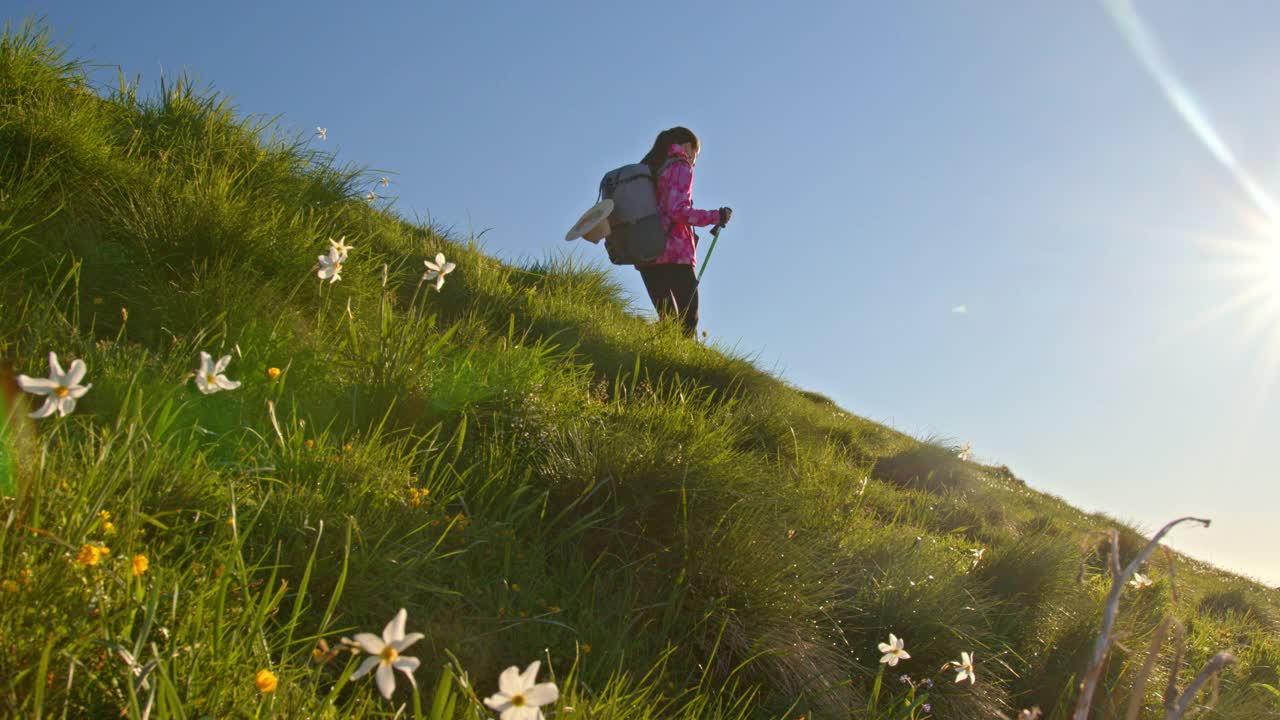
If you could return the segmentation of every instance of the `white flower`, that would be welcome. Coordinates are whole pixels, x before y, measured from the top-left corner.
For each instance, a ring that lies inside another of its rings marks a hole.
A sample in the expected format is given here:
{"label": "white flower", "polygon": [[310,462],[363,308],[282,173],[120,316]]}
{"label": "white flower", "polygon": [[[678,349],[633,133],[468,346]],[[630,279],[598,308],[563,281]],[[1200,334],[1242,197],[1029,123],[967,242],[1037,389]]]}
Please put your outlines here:
{"label": "white flower", "polygon": [[41,408],[29,414],[29,417],[37,419],[47,417],[57,411],[60,417],[64,417],[73,411],[77,400],[91,388],[92,384],[80,385],[87,371],[86,365],[82,359],[76,359],[71,363],[69,372],[64,372],[58,361],[56,353],[50,352],[48,356],[49,378],[33,378],[20,374],[17,379],[20,389],[31,394],[47,397]]}
{"label": "white flower", "polygon": [[345,243],[345,236],[341,236],[338,241],[334,241],[330,237],[329,242],[333,249],[337,251],[340,262],[345,261],[349,251],[353,246]]}
{"label": "white flower", "polygon": [[316,137],[323,141],[327,139],[327,128],[317,126],[316,131]]}
{"label": "white flower", "polygon": [[331,284],[341,279],[340,272],[342,268],[342,264],[345,260],[345,254],[339,254],[336,248],[331,248],[327,255],[318,256],[320,266],[316,274],[322,281],[328,278]]}
{"label": "white flower", "polygon": [[382,187],[388,187],[390,181],[388,177],[382,176],[379,181]]}
{"label": "white flower", "polygon": [[485,699],[483,703],[491,709],[500,713],[500,720],[542,720],[544,716],[539,707],[555,702],[559,696],[558,688],[554,682],[534,684],[541,662],[533,661],[522,674],[516,666],[508,667],[499,677],[499,692]]}
{"label": "white flower", "polygon": [[884,654],[880,660],[880,663],[884,663],[892,667],[896,666],[900,660],[909,659],[911,657],[904,649],[904,639],[896,637],[892,632],[889,637],[889,643],[879,643],[879,650]]}
{"label": "white flower", "polygon": [[1129,584],[1135,589],[1140,590],[1150,587],[1155,583],[1148,577],[1140,573],[1135,573]]}
{"label": "white flower", "polygon": [[985,554],[985,548],[974,548],[969,551],[973,558],[970,570],[976,569],[976,568],[982,561]]}
{"label": "white flower", "polygon": [[367,194],[365,199],[369,202],[374,202],[377,198],[375,191],[371,191]]}
{"label": "white flower", "polygon": [[413,673],[420,665],[418,658],[399,655],[402,651],[425,636],[421,633],[404,634],[407,611],[403,607],[385,627],[381,638],[370,633],[359,633],[354,636],[354,642],[362,649],[370,654],[352,675],[351,680],[361,678],[377,666],[375,677],[378,688],[386,699],[390,699],[395,687],[394,669],[402,671],[409,679],[412,685],[416,686]]}
{"label": "white flower", "polygon": [[444,283],[444,276],[451,272],[456,268],[456,264],[451,262],[447,262],[443,253],[438,253],[435,258],[435,262],[427,261],[423,261],[428,271],[424,273],[423,281],[430,281],[435,280],[435,288],[440,291]]}
{"label": "white flower", "polygon": [[196,383],[199,390],[204,394],[211,394],[223,390],[232,390],[237,388],[242,384],[238,381],[231,381],[223,374],[231,360],[231,355],[226,355],[220,358],[215,365],[210,354],[202,351],[200,355],[201,360],[200,367],[196,374]]}
{"label": "white flower", "polygon": [[966,442],[959,453],[958,458],[963,461],[967,461],[970,459],[971,443]]}
{"label": "white flower", "polygon": [[960,683],[967,679],[973,684],[976,683],[976,675],[973,665],[973,659],[976,654],[961,652],[961,661],[949,663],[959,672],[955,682]]}

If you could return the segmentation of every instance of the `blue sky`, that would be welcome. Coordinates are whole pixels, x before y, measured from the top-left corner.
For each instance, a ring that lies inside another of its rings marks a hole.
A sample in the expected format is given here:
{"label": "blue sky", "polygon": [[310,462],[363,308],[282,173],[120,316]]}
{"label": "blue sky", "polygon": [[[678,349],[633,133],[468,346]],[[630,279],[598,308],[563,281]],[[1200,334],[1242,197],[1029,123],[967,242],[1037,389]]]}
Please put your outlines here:
{"label": "blue sky", "polygon": [[[823,392],[850,410],[913,433],[971,441],[979,459],[1008,464],[1035,487],[1150,529],[1184,513],[1212,517],[1212,529],[1181,529],[1172,544],[1225,567],[1280,583],[1280,560],[1269,541],[1280,500],[1280,387],[1270,363],[1280,356],[1280,274],[1247,257],[1275,243],[1250,198],[1169,102],[1101,3],[980,3],[544,2],[96,3],[18,0],[5,17],[45,14],[54,33],[106,83],[119,68],[149,89],[184,70],[232,97],[242,112],[281,115],[281,128],[302,133],[324,125],[339,157],[388,172],[397,210],[482,235],[488,252],[515,262],[567,251],[604,263],[602,248],[562,242],[564,231],[594,200],[602,173],[641,157],[660,128],[687,124],[704,140],[695,183],[695,206],[736,210],[703,280],[703,324],[716,342],[749,353],[799,386]],[[1221,139],[1264,192],[1280,192],[1280,103],[1275,97],[1280,6],[1261,0],[1227,4],[1166,0],[1137,4],[1141,17]],[[613,269],[639,300],[644,292],[634,269]]]}

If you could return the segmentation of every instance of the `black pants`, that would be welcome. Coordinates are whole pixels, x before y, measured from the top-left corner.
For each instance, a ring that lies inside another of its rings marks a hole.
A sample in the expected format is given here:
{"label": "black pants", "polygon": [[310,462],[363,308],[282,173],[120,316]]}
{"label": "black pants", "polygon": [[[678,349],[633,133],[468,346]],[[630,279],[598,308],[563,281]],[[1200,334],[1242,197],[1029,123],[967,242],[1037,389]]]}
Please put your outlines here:
{"label": "black pants", "polygon": [[699,316],[699,303],[697,279],[692,265],[678,264],[660,264],[638,267],[649,295],[660,318],[664,319],[676,315],[682,319],[685,335],[692,337],[696,335]]}

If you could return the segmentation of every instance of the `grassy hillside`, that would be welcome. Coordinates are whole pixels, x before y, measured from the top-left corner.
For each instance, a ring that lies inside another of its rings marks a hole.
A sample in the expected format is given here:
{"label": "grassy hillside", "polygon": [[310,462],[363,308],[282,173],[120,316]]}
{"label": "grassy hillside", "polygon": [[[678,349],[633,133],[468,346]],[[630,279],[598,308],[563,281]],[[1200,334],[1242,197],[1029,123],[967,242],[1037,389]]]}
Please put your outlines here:
{"label": "grassy hillside", "polygon": [[[94,89],[39,29],[9,27],[0,43],[0,355],[8,414],[0,447],[0,480],[12,483],[0,505],[0,706],[19,717],[390,717],[396,714],[494,718],[478,701],[496,692],[502,669],[541,660],[538,682],[556,681],[561,698],[542,709],[555,718],[991,718],[1036,706],[1064,718],[1097,633],[1109,580],[1104,529],[1118,528],[1126,562],[1145,544],[1137,532],[1030,489],[1007,469],[962,461],[947,443],[919,441],[846,412],[819,394],[798,391],[737,357],[636,317],[607,270],[559,260],[518,268],[485,256],[475,244],[398,218],[379,197],[395,189],[252,117],[181,80],[147,93],[130,85]],[[1142,570],[1155,584],[1126,590],[1094,717],[1122,717],[1157,629],[1170,636],[1141,695],[1144,718],[1159,717],[1169,673],[1180,688],[1220,649],[1234,654],[1203,718],[1279,718],[1280,598],[1263,586],[1162,551]],[[340,639],[377,633],[404,607],[420,697],[401,672],[389,701]],[[45,399],[18,390],[16,376],[47,377],[51,351],[67,371],[80,358],[90,387],[67,417],[27,418]],[[230,360],[221,373],[240,386],[205,395],[196,386],[201,351]],[[341,236],[352,246],[336,283],[317,278],[317,259]],[[424,262],[442,253],[457,266],[440,288],[422,281]],[[894,632],[911,657],[888,669],[878,648]],[[961,652],[974,653],[976,682],[955,683]]]}

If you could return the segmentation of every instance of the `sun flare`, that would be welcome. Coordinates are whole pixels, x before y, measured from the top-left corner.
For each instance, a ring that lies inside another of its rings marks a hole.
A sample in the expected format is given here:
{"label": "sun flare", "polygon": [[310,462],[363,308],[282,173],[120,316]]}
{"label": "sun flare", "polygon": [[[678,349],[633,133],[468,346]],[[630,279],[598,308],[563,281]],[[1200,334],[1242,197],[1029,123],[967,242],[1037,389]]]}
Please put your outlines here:
{"label": "sun flare", "polygon": [[1266,391],[1280,379],[1280,225],[1250,208],[1241,213],[1240,231],[1232,237],[1201,238],[1201,244],[1210,256],[1208,264],[1229,281],[1231,289],[1219,304],[1206,310],[1191,320],[1185,330],[1192,331],[1230,317],[1238,324],[1243,340],[1253,345],[1262,373],[1260,398],[1266,396]]}

